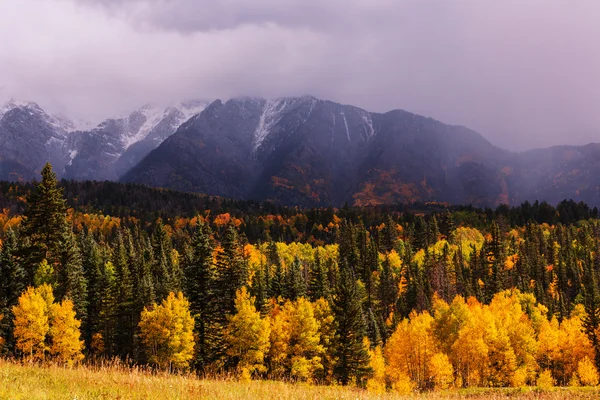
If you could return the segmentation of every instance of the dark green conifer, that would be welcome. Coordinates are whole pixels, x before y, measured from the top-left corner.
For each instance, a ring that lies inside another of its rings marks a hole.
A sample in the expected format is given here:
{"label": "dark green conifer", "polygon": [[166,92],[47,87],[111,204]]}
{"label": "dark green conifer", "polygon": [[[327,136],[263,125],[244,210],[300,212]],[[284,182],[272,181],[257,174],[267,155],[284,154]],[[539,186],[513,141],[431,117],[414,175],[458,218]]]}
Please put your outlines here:
{"label": "dark green conifer", "polygon": [[350,269],[346,266],[341,271],[340,279],[334,299],[334,310],[337,324],[335,350],[336,364],[334,368],[334,376],[341,383],[345,385],[355,379],[357,384],[363,385],[366,379],[372,372],[369,363],[369,355],[363,344],[364,337],[367,335],[357,283]]}

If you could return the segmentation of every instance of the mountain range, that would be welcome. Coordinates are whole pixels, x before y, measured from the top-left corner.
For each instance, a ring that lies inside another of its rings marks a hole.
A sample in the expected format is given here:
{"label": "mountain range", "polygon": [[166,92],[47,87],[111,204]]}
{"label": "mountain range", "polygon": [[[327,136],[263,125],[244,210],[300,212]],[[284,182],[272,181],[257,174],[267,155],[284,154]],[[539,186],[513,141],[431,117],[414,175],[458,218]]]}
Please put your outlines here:
{"label": "mountain range", "polygon": [[600,143],[581,146],[561,146],[516,153],[497,148],[479,134],[465,127],[444,124],[435,120],[400,110],[376,114],[356,107],[304,96],[278,99],[236,98],[223,102],[189,101],[167,107],[146,106],[123,117],[108,119],[92,129],[82,129],[67,118],[50,115],[34,103],[13,103],[0,107],[0,179],[33,179],[45,161],[50,161],[63,178],[79,180],[117,180],[241,199],[251,199],[289,205],[316,206],[351,204],[356,205],[376,205],[400,202],[429,201],[486,206],[544,200],[554,204],[564,199],[582,200],[600,206]]}
{"label": "mountain range", "polygon": [[116,180],[168,137],[175,132],[180,125],[194,115],[200,113],[208,103],[198,100],[194,100],[163,107],[147,105],[124,116],[109,118],[92,128],[86,123],[76,123],[63,116],[51,115],[34,102],[12,101],[0,106],[0,179],[11,180],[28,180],[36,178],[45,161],[50,161],[60,176],[67,179],[82,180]]}

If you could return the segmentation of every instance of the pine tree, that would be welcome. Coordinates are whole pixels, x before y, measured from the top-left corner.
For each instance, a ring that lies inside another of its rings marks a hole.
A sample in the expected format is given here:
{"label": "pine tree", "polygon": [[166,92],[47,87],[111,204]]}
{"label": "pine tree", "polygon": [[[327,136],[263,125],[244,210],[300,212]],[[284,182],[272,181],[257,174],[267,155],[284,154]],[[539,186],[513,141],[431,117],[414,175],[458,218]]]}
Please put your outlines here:
{"label": "pine tree", "polygon": [[225,315],[233,313],[234,309],[234,303],[236,292],[247,283],[247,274],[246,265],[241,255],[242,253],[238,239],[237,231],[233,225],[229,225],[226,230],[221,241],[222,251],[217,254],[216,268],[217,275],[216,294],[219,301],[219,312]]}
{"label": "pine tree", "polygon": [[382,268],[380,277],[380,281],[378,289],[379,311],[380,319],[384,321],[396,312],[396,305],[398,298],[399,289],[398,288],[398,282],[393,273],[390,263],[389,255],[386,256],[382,264]]}
{"label": "pine tree", "polygon": [[173,266],[172,263],[172,242],[160,219],[155,226],[152,236],[152,246],[154,259],[151,268],[154,290],[158,299],[163,299],[172,291],[177,289],[171,286],[173,282],[172,275]]}
{"label": "pine tree", "polygon": [[117,295],[118,297],[117,284],[116,269],[113,263],[109,261],[103,266],[99,286],[100,299],[98,323],[100,330],[93,334],[100,334],[103,344],[105,355],[112,356],[116,355],[116,345],[115,341],[118,329],[116,317],[117,313]]}
{"label": "pine tree", "polygon": [[267,286],[265,273],[266,265],[261,262],[253,278],[251,291],[255,298],[255,306],[259,312],[263,315],[265,314],[267,306]]}
{"label": "pine tree", "polygon": [[[59,272],[61,245],[66,224],[66,205],[62,188],[58,188],[58,182],[50,164],[46,163],[41,172],[42,178],[41,182],[37,184],[35,190],[27,197],[27,207],[24,215],[22,236],[30,244],[23,250],[22,257],[25,265],[32,267],[39,265],[45,258],[54,268],[55,272]],[[32,284],[35,271],[31,268],[28,272],[28,282]]]}
{"label": "pine tree", "polygon": [[271,288],[269,297],[274,298],[285,297],[286,291],[285,275],[286,275],[282,265],[281,261],[278,262],[275,266],[274,274],[271,280],[270,288]]}
{"label": "pine tree", "polygon": [[292,300],[295,300],[306,295],[306,283],[302,271],[302,267],[299,260],[296,256],[291,266],[288,270],[287,285],[286,297]]}
{"label": "pine tree", "polygon": [[[265,278],[267,282],[267,294],[269,298],[278,298],[279,296],[283,296],[285,289],[285,277],[280,256],[279,256],[276,243],[271,240],[268,244],[266,253],[267,259]],[[273,275],[271,275],[271,270],[273,270]]]}
{"label": "pine tree", "polygon": [[5,347],[10,347],[12,344],[12,326],[11,322],[13,318],[12,313],[12,307],[17,304],[19,297],[26,287],[26,275],[24,270],[16,258],[17,250],[17,239],[13,230],[8,230],[0,251],[0,315],[4,315],[0,322],[0,337],[5,338]]}
{"label": "pine tree", "polygon": [[394,247],[397,240],[398,234],[396,227],[396,223],[393,219],[391,215],[388,215],[383,231],[381,233],[381,237],[380,244],[382,252],[390,252]]}
{"label": "pine tree", "polygon": [[103,263],[98,245],[91,234],[87,234],[80,240],[82,252],[83,267],[87,283],[88,293],[87,320],[87,324],[83,323],[82,326],[83,336],[87,344],[91,344],[92,335],[100,331],[100,326],[99,322],[100,316],[100,306],[103,294],[101,284],[102,277]]}
{"label": "pine tree", "polygon": [[195,331],[197,338],[196,363],[199,368],[204,368],[215,359],[214,353],[215,339],[213,335],[213,330],[217,317],[215,308],[216,304],[214,288],[216,276],[216,271],[213,259],[214,246],[212,238],[212,232],[209,225],[203,223],[199,217],[192,242],[191,259],[186,268],[186,295],[190,303],[190,311],[195,320]]}
{"label": "pine tree", "polygon": [[87,324],[88,290],[88,284],[83,264],[81,253],[75,236],[71,230],[65,227],[61,238],[60,259],[61,267],[56,289],[57,300],[61,301],[66,298],[72,300],[75,307],[77,318]]}
{"label": "pine tree", "polygon": [[127,248],[125,246],[122,233],[118,231],[116,239],[116,246],[113,257],[113,264],[115,267],[115,299],[116,303],[114,319],[115,317],[115,323],[118,328],[115,333],[115,353],[121,357],[125,358],[133,355],[134,339],[133,335],[135,330],[136,322],[136,309],[134,295],[134,289]]}
{"label": "pine tree", "polygon": [[351,272],[347,267],[342,269],[340,279],[334,299],[334,309],[337,323],[335,352],[337,360],[334,370],[334,375],[344,386],[354,380],[361,385],[371,372],[369,364],[369,355],[363,344],[363,340],[366,335],[366,329],[360,301],[358,286]]}
{"label": "pine tree", "polygon": [[600,297],[598,293],[597,278],[596,272],[593,269],[591,263],[587,260],[583,260],[584,270],[583,269],[584,295],[584,303],[586,315],[583,321],[583,326],[595,351],[595,361],[597,366],[600,366],[600,338],[598,335],[598,329],[600,326]]}
{"label": "pine tree", "polygon": [[309,275],[310,279],[309,288],[310,298],[313,302],[320,298],[329,299],[330,295],[329,281],[326,267],[321,258],[321,250],[317,247],[315,251],[314,261],[311,263],[311,267]]}

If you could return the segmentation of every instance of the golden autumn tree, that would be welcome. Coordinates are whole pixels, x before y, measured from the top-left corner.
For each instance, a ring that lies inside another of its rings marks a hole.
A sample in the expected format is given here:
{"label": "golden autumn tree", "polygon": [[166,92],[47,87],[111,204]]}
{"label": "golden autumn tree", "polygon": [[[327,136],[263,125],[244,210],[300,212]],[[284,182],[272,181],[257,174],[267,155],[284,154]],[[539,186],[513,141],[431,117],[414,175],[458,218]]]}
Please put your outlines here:
{"label": "golden autumn tree", "polygon": [[489,366],[490,361],[489,356],[489,340],[490,332],[494,325],[494,319],[488,309],[483,307],[475,298],[471,297],[467,302],[469,316],[459,331],[456,340],[452,345],[451,351],[453,364],[459,373],[460,382],[464,386],[486,386]]}
{"label": "golden autumn tree", "polygon": [[[313,304],[306,299],[302,297],[293,302],[287,301],[282,307],[275,305],[272,309],[270,317],[271,325],[269,360],[270,372],[275,376],[289,375],[301,380],[312,380],[323,370],[322,357],[325,348],[321,345],[320,329],[327,330],[327,326],[320,325],[314,313]],[[321,308],[319,312],[323,313],[328,311]]]}
{"label": "golden autumn tree", "polygon": [[14,317],[14,330],[13,334],[16,342],[16,348],[31,359],[37,359],[41,360],[45,358],[45,354],[48,349],[47,337],[50,327],[49,309],[54,300],[51,287],[45,284],[37,288],[30,287],[19,297],[18,302],[12,309]]}
{"label": "golden autumn tree", "polygon": [[66,298],[61,304],[54,303],[54,298],[51,286],[44,284],[36,288],[29,287],[20,297],[17,305],[13,307],[15,329],[14,334],[17,348],[31,359],[44,360],[48,351],[54,360],[63,363],[71,364],[83,359],[83,343],[80,339],[80,327],[81,323],[76,317],[72,302]]}
{"label": "golden autumn tree", "polygon": [[149,308],[145,307],[141,315],[141,319],[139,324],[142,340],[147,350],[150,361],[162,368],[184,368],[189,366],[189,361],[193,358],[194,350],[194,339],[193,335],[194,321],[189,310],[189,302],[180,291],[176,296],[172,291],[160,305],[155,304]]}
{"label": "golden autumn tree", "polygon": [[366,389],[370,392],[377,394],[383,394],[386,390],[386,371],[385,360],[383,356],[383,351],[379,345],[372,350],[368,338],[364,337],[364,342],[365,346],[368,350],[370,361],[370,366],[373,371],[373,375],[367,380]]}
{"label": "golden autumn tree", "polygon": [[429,369],[434,386],[435,389],[447,389],[453,384],[454,378],[454,370],[452,365],[447,355],[443,353],[438,352],[431,357],[429,361]]}
{"label": "golden autumn tree", "polygon": [[599,375],[595,365],[588,357],[586,357],[579,361],[577,366],[577,370],[576,374],[579,382],[585,386],[597,386],[599,379]]}
{"label": "golden autumn tree", "polygon": [[51,339],[50,353],[58,362],[69,364],[80,361],[84,358],[82,351],[84,347],[84,342],[80,338],[80,330],[81,322],[76,319],[76,314],[73,304],[71,300],[66,299],[59,304],[52,304],[50,308],[51,323],[50,328],[48,333]]}
{"label": "golden autumn tree", "polygon": [[571,313],[570,319],[564,319],[560,325],[558,345],[558,354],[555,372],[556,377],[561,380],[563,384],[567,383],[578,368],[578,363],[586,358],[593,360],[595,354],[593,346],[585,332],[583,325],[583,321],[585,313],[583,305],[577,305]]}
{"label": "golden autumn tree", "polygon": [[[503,385],[521,386],[528,382],[532,382],[537,372],[538,368],[536,357],[538,349],[538,344],[532,322],[521,306],[522,295],[518,290],[509,290],[498,293],[494,296],[489,306],[491,313],[495,317],[497,332],[496,342],[500,347],[497,351],[502,352],[503,361],[495,364],[499,366],[497,375],[503,377],[498,380],[498,384]],[[503,334],[508,338],[508,347],[500,342],[504,339]]]}
{"label": "golden autumn tree", "polygon": [[551,371],[553,376],[559,384],[573,383],[579,380],[576,375],[579,363],[586,358],[590,359],[594,359],[594,350],[587,336],[584,331],[582,319],[585,313],[582,305],[577,305],[572,312],[570,318],[566,318],[559,324],[558,320],[554,318],[541,324],[538,336],[538,361],[542,367]]}
{"label": "golden autumn tree", "polygon": [[313,305],[314,316],[319,325],[319,335],[322,352],[321,356],[323,368],[319,377],[323,382],[329,382],[333,376],[333,368],[335,364],[334,349],[334,343],[336,331],[334,314],[329,302],[323,298],[319,298]]}
{"label": "golden autumn tree", "polygon": [[269,340],[270,343],[268,357],[269,373],[274,376],[279,377],[284,375],[286,371],[286,366],[285,362],[287,358],[291,331],[289,325],[289,307],[285,308],[279,305],[272,298],[271,305],[271,311],[269,317],[271,329]]}
{"label": "golden autumn tree", "polygon": [[323,369],[321,356],[323,352],[323,348],[320,343],[319,328],[319,324],[314,315],[313,304],[305,298],[301,297],[292,304],[288,302],[285,307],[289,307],[289,326],[290,330],[289,361],[289,367],[291,376],[303,380],[312,380],[317,372]]}
{"label": "golden autumn tree", "polygon": [[428,385],[431,376],[429,370],[431,357],[437,352],[435,339],[433,333],[433,318],[429,313],[425,312],[418,314],[413,311],[410,315],[409,319],[405,319],[400,323],[395,331],[388,340],[384,350],[387,363],[387,373],[392,383],[403,381],[404,377],[408,377],[420,388],[424,388]]}
{"label": "golden autumn tree", "polygon": [[227,345],[227,354],[236,361],[238,369],[242,372],[242,376],[248,376],[256,371],[261,372],[266,371],[264,360],[269,348],[270,324],[268,319],[262,319],[259,313],[254,306],[255,298],[250,296],[244,286],[236,293],[235,306],[236,313],[230,317],[225,333],[225,338]]}

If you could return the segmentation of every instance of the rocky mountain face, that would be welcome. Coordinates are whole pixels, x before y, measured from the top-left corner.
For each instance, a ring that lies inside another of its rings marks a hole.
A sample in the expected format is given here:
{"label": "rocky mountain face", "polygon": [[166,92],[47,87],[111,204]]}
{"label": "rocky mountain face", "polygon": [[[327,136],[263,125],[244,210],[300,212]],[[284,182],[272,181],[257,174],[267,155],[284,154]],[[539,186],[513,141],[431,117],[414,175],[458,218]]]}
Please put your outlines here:
{"label": "rocky mountain face", "polygon": [[75,128],[72,122],[66,119],[50,115],[40,108],[35,102],[11,102],[0,106],[0,179],[17,180],[21,179],[28,180],[34,178],[45,162],[50,161],[59,170],[63,169],[68,162],[71,143],[70,132]]}
{"label": "rocky mountain face", "polygon": [[353,106],[343,105],[308,96],[269,100],[258,98],[237,98],[224,102],[217,100],[209,105],[198,100],[165,107],[146,106],[124,117],[108,119],[92,129],[83,129],[68,119],[48,114],[35,103],[13,102],[0,106],[0,180],[27,180],[37,178],[42,165],[49,160],[61,177],[78,180],[118,180],[242,199],[266,200],[287,205],[317,206],[350,204],[357,205],[373,205],[400,202],[429,201],[490,206],[540,200],[556,203],[564,199],[582,200],[600,206],[600,143],[581,146],[564,146],[513,153],[495,147],[477,133],[463,127],[446,125],[438,121],[399,110],[382,113],[372,113]]}
{"label": "rocky mountain face", "polygon": [[66,167],[64,176],[68,179],[81,180],[116,180],[161,143],[169,136],[174,133],[181,124],[194,115],[202,111],[207,104],[201,101],[192,101],[165,108],[147,105],[125,117],[108,119],[90,131],[76,132],[73,139],[75,143],[73,157]]}
{"label": "rocky mountain face", "polygon": [[207,103],[200,101],[190,101],[167,107],[145,106],[127,116],[104,121],[95,128],[87,130],[77,125],[67,118],[48,114],[34,102],[11,102],[0,106],[0,179],[25,180],[36,178],[42,166],[48,161],[52,163],[59,176],[70,179],[115,180],[138,162],[178,128],[183,122],[204,109]]}
{"label": "rocky mountain face", "polygon": [[433,201],[491,206],[539,199],[555,203],[567,198],[600,204],[600,154],[599,144],[580,147],[570,146],[515,153],[496,148],[476,132],[463,127],[446,125],[435,120],[398,110],[382,114],[308,97],[269,100],[252,98],[233,99],[224,103],[218,100],[182,126],[143,160],[123,176],[123,181],[245,199],[267,200],[283,204],[312,206],[349,204],[370,205],[411,201]]}

